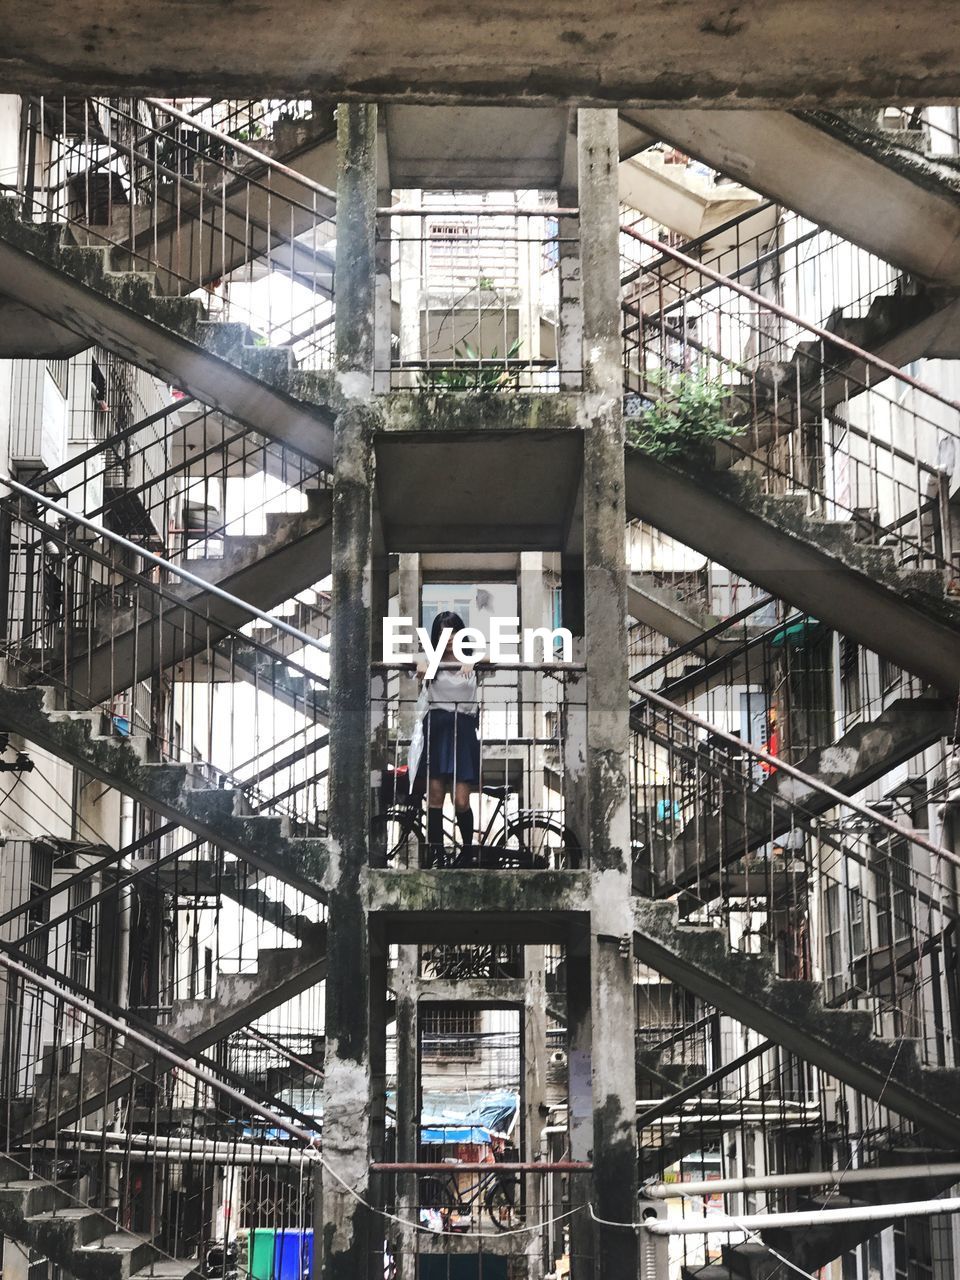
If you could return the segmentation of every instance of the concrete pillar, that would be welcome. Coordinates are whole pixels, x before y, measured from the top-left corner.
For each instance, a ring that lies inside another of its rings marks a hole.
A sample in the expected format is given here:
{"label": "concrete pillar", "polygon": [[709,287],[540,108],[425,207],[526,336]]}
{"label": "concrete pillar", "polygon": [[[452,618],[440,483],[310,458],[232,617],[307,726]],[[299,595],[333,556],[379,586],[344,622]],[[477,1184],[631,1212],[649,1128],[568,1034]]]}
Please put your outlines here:
{"label": "concrete pillar", "polygon": [[[618,152],[617,113],[606,108],[578,111],[578,152],[583,316],[583,379],[584,473],[583,494],[585,641],[587,668],[587,826],[592,888],[590,969],[593,1045],[603,1047],[592,1060],[594,1119],[594,1206],[598,1217],[623,1224],[633,1223],[636,1212],[637,1142],[635,1119],[635,1070],[628,750],[629,742],[623,421],[620,353]],[[597,1226],[595,1272],[605,1280],[635,1280],[638,1270],[638,1233],[630,1227]]]}
{"label": "concrete pillar", "polygon": [[[415,945],[401,945],[398,950],[393,986],[396,1004],[396,1159],[402,1162],[413,1162],[419,1159],[420,1104],[418,1013],[419,974],[419,948]],[[398,583],[399,615],[413,617],[415,626],[420,624],[420,562],[417,554],[401,554],[399,558]],[[397,1280],[414,1280],[416,1272],[416,1231],[399,1227],[395,1235]],[[399,683],[400,708],[399,731],[402,738],[407,738],[413,727],[418,686],[414,676],[401,676]],[[415,1174],[398,1177],[397,1215],[408,1222],[416,1222],[418,1210],[417,1181]]]}
{"label": "concrete pillar", "polygon": [[[558,370],[560,390],[580,389],[581,381],[582,339],[581,271],[578,221],[573,217],[561,217],[558,221],[558,257],[559,295],[557,341]],[[570,208],[577,206],[578,196],[575,190],[563,189],[558,192],[559,207]]]}
{"label": "concrete pillar", "polygon": [[[570,1159],[589,1162],[594,1155],[593,1122],[591,987],[590,977],[589,939],[572,939],[568,941],[564,968],[567,1006],[567,1092]],[[584,1280],[593,1272],[594,1234],[586,1204],[592,1196],[590,1179],[577,1175],[570,1178],[571,1206],[582,1206],[570,1219],[570,1248],[572,1280]]]}
{"label": "concrete pillar", "polygon": [[337,370],[341,387],[354,401],[336,422],[333,515],[330,731],[330,879],[324,1095],[324,1159],[342,1181],[323,1175],[322,1275],[328,1280],[357,1280],[375,1273],[374,1251],[383,1235],[380,1223],[361,1201],[371,1200],[370,1164],[379,1127],[375,1113],[383,1104],[377,1097],[385,973],[381,947],[375,970],[361,886],[368,855],[370,803],[370,732],[371,580],[373,467],[371,398],[374,361],[374,235],[376,200],[377,107],[351,104],[338,109],[337,307],[336,312]]}

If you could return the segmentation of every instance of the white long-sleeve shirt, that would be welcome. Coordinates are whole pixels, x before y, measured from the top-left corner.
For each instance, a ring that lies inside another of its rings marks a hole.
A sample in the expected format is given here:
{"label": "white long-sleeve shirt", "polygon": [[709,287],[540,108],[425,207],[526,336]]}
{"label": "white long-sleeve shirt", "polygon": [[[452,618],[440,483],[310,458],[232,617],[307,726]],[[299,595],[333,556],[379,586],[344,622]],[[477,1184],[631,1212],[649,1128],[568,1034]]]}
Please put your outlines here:
{"label": "white long-sleeve shirt", "polygon": [[458,670],[440,669],[432,680],[426,682],[428,702],[431,709],[442,709],[470,715],[475,714],[478,704],[478,685],[476,673],[466,676]]}

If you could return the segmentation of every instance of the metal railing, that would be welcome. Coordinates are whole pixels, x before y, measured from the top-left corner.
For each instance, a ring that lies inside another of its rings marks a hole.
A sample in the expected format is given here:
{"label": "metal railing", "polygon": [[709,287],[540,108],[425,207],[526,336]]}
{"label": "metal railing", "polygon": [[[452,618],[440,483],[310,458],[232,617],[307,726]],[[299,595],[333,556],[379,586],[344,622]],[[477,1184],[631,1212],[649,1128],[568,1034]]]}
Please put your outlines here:
{"label": "metal railing", "polygon": [[385,254],[389,252],[393,296],[399,303],[400,325],[389,367],[377,370],[385,386],[441,393],[472,392],[548,391],[580,386],[581,360],[561,334],[561,312],[579,255],[577,211],[544,205],[536,192],[521,192],[510,205],[494,196],[469,200],[448,193],[430,192],[417,207],[397,205],[380,210]]}
{"label": "metal railing", "polygon": [[945,1012],[956,998],[955,928],[958,911],[953,877],[960,860],[920,831],[846,796],[817,778],[647,690],[632,710],[635,744],[634,828],[636,869],[646,891],[658,897],[681,893],[684,915],[723,928],[733,949],[771,954],[779,977],[822,980],[826,1002],[856,1003],[874,1011],[878,1034],[917,1037],[923,1061],[945,1066],[958,1062],[955,1030]]}
{"label": "metal railing", "polygon": [[[75,242],[109,250],[114,268],[153,273],[160,293],[199,297],[209,318],[247,324],[257,342],[291,347],[300,365],[313,368],[327,367],[332,359],[333,254],[335,193],[309,175],[318,150],[333,138],[329,117],[307,122],[299,112],[290,145],[298,154],[299,171],[283,163],[254,141],[244,141],[236,122],[242,115],[254,119],[246,103],[238,113],[224,112],[229,132],[205,123],[205,110],[191,114],[159,99],[91,99],[78,108],[75,100],[34,100],[29,104],[23,156],[25,217],[66,224]],[[269,108],[258,118],[275,133],[283,128],[283,111]]]}
{"label": "metal railing", "polygon": [[[324,674],[258,642],[251,621],[285,636],[308,656],[315,651],[325,656],[321,642],[278,616],[265,613],[196,575],[104,529],[110,555],[79,539],[96,525],[14,481],[6,481],[16,492],[61,516],[66,528],[51,530],[40,517],[18,512],[18,526],[32,545],[55,543],[70,569],[65,586],[86,585],[75,600],[66,592],[58,595],[12,578],[13,598],[29,600],[40,612],[28,628],[24,618],[5,640],[3,654],[24,680],[51,684],[72,707],[100,710],[117,736],[147,739],[147,752],[160,761],[187,763],[211,785],[240,789],[256,812],[275,810],[301,822],[313,822],[327,809],[325,760],[309,763],[326,742],[314,726],[326,715],[327,683]],[[242,737],[219,729],[242,721],[248,727]],[[169,582],[156,581],[150,566],[161,568]],[[145,688],[142,712],[136,694]],[[179,578],[187,588],[172,585]]]}
{"label": "metal railing", "polygon": [[[579,740],[584,730],[584,704],[568,698],[568,679],[577,680],[583,668],[573,663],[544,667],[519,663],[482,667],[477,699],[459,712],[441,712],[450,719],[449,733],[430,710],[419,707],[412,671],[404,681],[402,664],[377,664],[372,709],[375,751],[382,778],[380,808],[374,823],[372,857],[380,864],[398,868],[469,866],[493,869],[574,868],[585,864],[578,817],[571,811],[572,795],[566,754],[569,742]],[[431,838],[428,794],[433,771],[446,776],[442,840]],[[452,807],[453,791],[461,780],[470,788],[474,830],[472,842],[466,846]],[[417,771],[410,773],[410,740],[418,714],[423,715]]]}
{"label": "metal railing", "polygon": [[[806,495],[808,510],[829,521],[849,524],[852,538],[886,548],[893,564],[913,569],[929,568],[952,579],[960,566],[960,549],[953,547],[939,515],[951,449],[960,457],[960,405],[924,383],[819,324],[803,321],[778,303],[671,248],[660,246],[663,257],[685,269],[678,293],[654,269],[644,281],[639,301],[628,304],[626,365],[647,402],[675,395],[685,384],[716,392],[736,433],[725,445],[724,465],[756,474],[766,493]],[[644,411],[641,407],[632,439],[644,449]],[[629,228],[624,232],[650,246],[657,243]]]}

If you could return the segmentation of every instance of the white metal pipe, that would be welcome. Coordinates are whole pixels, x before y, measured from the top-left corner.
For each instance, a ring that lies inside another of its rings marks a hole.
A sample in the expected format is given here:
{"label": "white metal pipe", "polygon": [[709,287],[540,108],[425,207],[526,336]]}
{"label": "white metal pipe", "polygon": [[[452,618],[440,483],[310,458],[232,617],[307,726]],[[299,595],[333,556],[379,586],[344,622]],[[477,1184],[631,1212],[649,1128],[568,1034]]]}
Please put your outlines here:
{"label": "white metal pipe", "polygon": [[643,1194],[646,1198],[658,1199],[740,1192],[763,1191],[781,1188],[797,1188],[829,1185],[833,1190],[853,1184],[891,1180],[950,1177],[955,1176],[960,1182],[960,1163],[941,1163],[842,1170],[813,1171],[802,1173],[710,1180],[674,1184],[656,1183],[644,1187]]}
{"label": "white metal pipe", "polygon": [[902,1218],[948,1215],[960,1212],[960,1197],[952,1198],[844,1207],[806,1211],[747,1215],[739,1218],[721,1216],[699,1217],[695,1219],[664,1219],[642,1223],[648,1232],[655,1235],[710,1235],[718,1233],[753,1233],[765,1230],[875,1221],[887,1221]]}
{"label": "white metal pipe", "polygon": [[39,1145],[49,1149],[62,1149],[75,1144],[78,1149],[94,1151],[110,1160],[125,1159],[132,1155],[148,1154],[152,1157],[185,1163],[207,1162],[220,1164],[249,1163],[266,1163],[299,1165],[303,1157],[302,1148],[295,1146],[260,1145],[250,1140],[233,1142],[199,1139],[192,1141],[185,1139],[131,1135],[115,1130],[108,1131],[107,1136],[110,1145],[103,1148],[104,1133],[96,1130],[85,1130],[78,1132],[63,1132],[55,1139]]}

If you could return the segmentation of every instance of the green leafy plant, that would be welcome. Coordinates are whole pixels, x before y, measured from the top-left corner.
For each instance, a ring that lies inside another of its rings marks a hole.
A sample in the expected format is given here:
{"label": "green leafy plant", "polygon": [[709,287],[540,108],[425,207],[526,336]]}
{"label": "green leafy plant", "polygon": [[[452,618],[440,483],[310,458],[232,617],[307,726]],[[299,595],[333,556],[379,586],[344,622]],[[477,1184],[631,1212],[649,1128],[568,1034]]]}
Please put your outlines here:
{"label": "green leafy plant", "polygon": [[724,384],[701,373],[681,373],[672,377],[659,370],[647,376],[647,384],[660,394],[640,417],[627,423],[627,439],[632,446],[660,461],[683,461],[696,466],[711,465],[715,445],[738,435],[738,429],[726,416],[726,405],[731,393]]}
{"label": "green leafy plant", "polygon": [[492,364],[482,365],[481,360],[495,361],[499,358],[498,349],[494,347],[489,357],[484,357],[466,341],[456,346],[454,354],[457,361],[471,362],[474,367],[456,366],[426,371],[421,380],[421,387],[428,390],[494,392],[516,384],[517,372],[507,367],[507,362],[516,358],[521,348],[521,339],[516,339],[509,347],[504,357],[504,368],[499,368]]}

